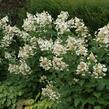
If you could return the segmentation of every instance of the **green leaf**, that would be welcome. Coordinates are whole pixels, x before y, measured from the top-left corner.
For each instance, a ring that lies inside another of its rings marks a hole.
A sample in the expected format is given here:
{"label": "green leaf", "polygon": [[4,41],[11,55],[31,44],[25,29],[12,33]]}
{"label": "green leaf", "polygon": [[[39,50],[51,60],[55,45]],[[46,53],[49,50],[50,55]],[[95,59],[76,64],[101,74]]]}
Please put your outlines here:
{"label": "green leaf", "polygon": [[93,95],[97,98],[99,98],[101,95],[101,93],[94,92]]}
{"label": "green leaf", "polygon": [[80,98],[76,98],[74,101],[74,102],[75,107],[79,106],[78,105],[81,101],[81,99]]}
{"label": "green leaf", "polygon": [[106,86],[104,81],[103,80],[99,80],[101,81],[98,81],[98,85],[97,89],[100,91],[104,89],[105,87]]}
{"label": "green leaf", "polygon": [[101,109],[101,107],[99,106],[95,106],[94,109]]}

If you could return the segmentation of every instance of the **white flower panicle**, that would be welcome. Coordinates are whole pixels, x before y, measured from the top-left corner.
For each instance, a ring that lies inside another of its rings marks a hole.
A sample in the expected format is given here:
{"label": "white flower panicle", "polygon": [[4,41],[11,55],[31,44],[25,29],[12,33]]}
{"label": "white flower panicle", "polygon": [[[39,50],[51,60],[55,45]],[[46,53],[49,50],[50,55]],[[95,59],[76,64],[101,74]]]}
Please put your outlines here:
{"label": "white flower panicle", "polygon": [[53,49],[53,53],[57,56],[59,56],[66,53],[66,47],[65,47],[61,44],[61,40],[59,39],[58,39],[54,42]]}
{"label": "white flower panicle", "polygon": [[67,40],[66,39],[67,44],[66,47],[67,45],[67,50],[76,50],[77,48],[78,42],[77,44],[77,39],[73,37],[69,36]]}
{"label": "white flower panicle", "polygon": [[4,28],[3,29],[7,26],[7,22],[10,22],[8,20],[8,16],[4,17],[0,20],[0,28]]}
{"label": "white flower panicle", "polygon": [[51,60],[50,60],[45,57],[40,57],[40,67],[41,67],[46,70],[48,70],[52,67],[52,63]]}
{"label": "white flower panicle", "polygon": [[12,73],[18,74],[19,70],[19,66],[15,64],[9,64],[8,70],[11,74]]}
{"label": "white flower panicle", "polygon": [[63,22],[65,21],[61,22],[57,22],[55,23],[56,25],[56,29],[58,32],[58,34],[64,34],[65,32],[69,32],[70,31],[69,26],[67,23],[68,22]]}
{"label": "white flower panicle", "polygon": [[25,43],[30,41],[32,37],[26,32],[25,31],[21,31],[21,37]]}
{"label": "white flower panicle", "polygon": [[27,44],[25,44],[22,48],[21,46],[19,52],[18,57],[19,57],[23,59],[27,59],[29,56],[33,56],[34,54],[34,52],[31,46]]}
{"label": "white flower panicle", "polygon": [[1,41],[1,46],[3,47],[7,47],[12,43],[14,35],[15,36],[16,35],[20,37],[21,32],[16,26],[12,27],[9,25],[7,26],[5,26],[4,32],[5,34],[2,40]]}
{"label": "white flower panicle", "polygon": [[67,45],[67,50],[72,50],[76,51],[77,56],[78,55],[87,56],[88,52],[88,49],[86,47],[85,40],[82,38],[78,38],[78,39],[74,37],[70,37],[72,36],[68,37],[67,41],[66,39]]}
{"label": "white flower panicle", "polygon": [[37,49],[38,47],[38,41],[36,37],[32,37],[29,41],[31,46],[33,49]]}
{"label": "white flower panicle", "polygon": [[52,39],[48,40],[45,39],[45,40],[41,38],[39,38],[37,42],[38,42],[38,44],[42,52],[43,51],[52,50],[53,46],[53,42]]}
{"label": "white flower panicle", "polygon": [[31,74],[31,69],[27,64],[25,61],[20,61],[20,64],[16,65],[18,64],[9,64],[8,70],[10,73],[19,74],[26,75]]}
{"label": "white flower panicle", "polygon": [[24,21],[24,22],[23,26],[22,26],[25,31],[35,31],[36,29],[36,24],[35,26],[36,19],[37,18],[33,15],[29,13],[27,13],[27,17]]}
{"label": "white flower panicle", "polygon": [[101,44],[105,44],[106,48],[107,47],[109,46],[109,23],[108,25],[103,27],[104,28],[100,28],[98,32],[94,33],[96,34],[96,41],[100,43]]}
{"label": "white flower panicle", "polygon": [[56,26],[57,27],[55,27],[58,32],[58,34],[64,34],[66,32],[70,31],[68,22],[66,21],[68,18],[68,12],[63,12],[63,10],[60,14],[59,16],[58,14],[58,17],[54,23]]}
{"label": "white flower panicle", "polygon": [[13,39],[13,36],[11,36],[7,34],[8,35],[5,35],[1,41],[1,47],[8,47],[11,43]]}
{"label": "white flower panicle", "polygon": [[88,52],[87,48],[85,46],[81,45],[81,47],[80,45],[76,51],[76,54],[79,55],[87,56]]}
{"label": "white flower panicle", "polygon": [[68,65],[68,63],[67,65],[64,61],[63,63],[63,58],[53,57],[52,64],[53,64],[53,68],[56,70],[61,70],[62,71],[66,69],[67,69]]}
{"label": "white flower panicle", "polygon": [[59,19],[60,20],[61,19],[63,21],[67,20],[69,16],[68,12],[66,11],[61,11],[60,15],[57,16],[57,21]]}
{"label": "white flower panicle", "polygon": [[47,24],[51,24],[53,19],[52,18],[50,14],[48,12],[44,11],[43,12],[39,14],[38,12],[36,15],[36,23],[40,25],[40,27],[43,27],[47,25]]}
{"label": "white flower panicle", "polygon": [[81,61],[79,65],[77,67],[76,73],[77,72],[76,74],[84,76],[87,74],[85,73],[91,73],[89,72],[89,68],[88,64],[82,61]]}
{"label": "white flower panicle", "polygon": [[90,36],[88,29],[85,25],[83,21],[80,19],[76,17],[74,19],[74,28],[77,30],[75,30],[78,35],[85,38],[88,36]]}
{"label": "white flower panicle", "polygon": [[6,51],[4,57],[5,55],[5,58],[10,60],[11,59],[13,58],[12,53],[10,53]]}
{"label": "white flower panicle", "polygon": [[89,56],[88,58],[87,56],[87,59],[93,61],[93,62],[97,62],[96,55],[95,55],[91,52]]}
{"label": "white flower panicle", "polygon": [[63,70],[67,68],[69,66],[64,62],[62,60],[62,58],[53,57],[53,60],[50,60],[45,57],[40,57],[40,67],[41,67],[46,70],[52,69],[59,70]]}
{"label": "white flower panicle", "polygon": [[32,72],[31,69],[24,60],[20,62],[19,69],[19,73],[23,74],[24,75],[32,74],[30,73]]}
{"label": "white flower panicle", "polygon": [[41,27],[43,27],[49,24],[51,24],[52,20],[51,14],[50,16],[49,13],[44,11],[45,12],[39,13],[38,13],[35,15],[33,15],[29,13],[27,13],[27,17],[24,21],[24,23],[22,27],[25,29],[23,30],[30,31],[36,31],[36,28]]}
{"label": "white flower panicle", "polygon": [[42,88],[42,95],[45,97],[47,97],[51,100],[55,101],[59,99],[60,95],[59,93],[54,90],[54,86],[50,83],[48,83],[48,86],[47,84],[45,88]]}
{"label": "white flower panicle", "polygon": [[107,69],[105,65],[100,63],[99,63],[94,66],[93,67],[93,71],[92,76],[95,78],[101,78],[105,76],[106,76]]}
{"label": "white flower panicle", "polygon": [[40,77],[40,82],[43,82],[48,81],[47,78],[47,76],[43,75]]}

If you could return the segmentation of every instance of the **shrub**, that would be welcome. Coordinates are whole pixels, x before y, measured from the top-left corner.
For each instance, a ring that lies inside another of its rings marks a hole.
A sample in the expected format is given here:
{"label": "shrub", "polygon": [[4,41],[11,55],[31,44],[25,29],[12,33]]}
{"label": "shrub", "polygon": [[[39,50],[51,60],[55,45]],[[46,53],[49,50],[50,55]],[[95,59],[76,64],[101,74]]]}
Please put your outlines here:
{"label": "shrub", "polygon": [[27,12],[27,18],[25,19],[21,29],[14,26],[10,26],[8,22],[7,16],[0,20],[0,26],[2,33],[0,40],[0,50],[3,52],[2,57],[6,60],[8,65],[7,70],[11,76],[13,74],[23,76],[25,81],[27,78],[26,88],[28,85],[28,89],[26,97],[23,95],[21,96],[25,98],[31,97],[29,98],[35,99],[36,94],[39,94],[38,98],[34,101],[36,102],[33,107],[41,109],[41,108],[50,109],[48,108],[61,109],[87,109],[105,109],[109,108],[109,100],[108,96],[109,88],[109,73],[108,75],[109,69],[109,61],[108,63],[109,58],[108,53],[109,55],[109,24],[99,29],[95,32],[94,36],[91,35],[87,27],[84,23],[83,20],[76,17],[70,19],[68,12],[62,12],[58,15],[56,20],[53,19],[49,13],[44,11],[44,12],[33,15]]}

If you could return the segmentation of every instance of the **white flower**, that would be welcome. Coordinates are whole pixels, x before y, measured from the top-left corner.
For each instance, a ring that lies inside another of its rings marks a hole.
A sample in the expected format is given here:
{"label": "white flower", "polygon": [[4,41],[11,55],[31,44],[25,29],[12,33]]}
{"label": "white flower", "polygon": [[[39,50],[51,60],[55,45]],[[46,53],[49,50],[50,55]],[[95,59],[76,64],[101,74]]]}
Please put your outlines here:
{"label": "white flower", "polygon": [[94,66],[93,67],[93,71],[92,76],[96,78],[103,78],[101,77],[106,76],[105,72],[107,72],[107,69],[105,65],[100,63],[99,63]]}
{"label": "white flower", "polygon": [[3,17],[0,21],[0,28],[5,28],[5,26],[7,26],[8,19],[7,15],[6,17]]}
{"label": "white flower", "polygon": [[27,13],[27,19],[24,20],[24,23],[22,27],[25,29],[23,30],[30,31],[36,31],[36,28],[41,27],[43,27],[47,25],[47,24],[51,24],[52,20],[51,14],[50,16],[49,13],[44,11],[45,12],[40,13],[36,13],[36,15],[33,15],[29,13]]}
{"label": "white flower", "polygon": [[45,82],[47,80],[47,76],[43,75],[42,75],[40,79],[40,82]]}
{"label": "white flower", "polygon": [[40,65],[43,69],[48,70],[52,67],[52,65],[51,60],[50,60],[45,57],[40,57]]}
{"label": "white flower", "polygon": [[51,24],[52,20],[52,18],[50,14],[48,12],[44,11],[43,12],[39,14],[38,12],[36,15],[36,23],[40,25],[40,27],[42,27],[48,24]]}
{"label": "white flower", "polygon": [[9,64],[8,71],[11,73],[15,73],[16,75],[19,71],[19,66],[14,64]]}
{"label": "white flower", "polygon": [[60,54],[65,54],[66,52],[66,48],[61,44],[61,40],[57,39],[54,44],[53,47],[53,53],[57,56],[62,55]]}
{"label": "white flower", "polygon": [[20,47],[20,48],[19,52],[18,57],[25,59],[26,59],[30,56],[33,56],[34,54],[33,50],[31,46],[27,44],[24,45],[26,46]]}
{"label": "white flower", "polygon": [[80,45],[76,51],[76,54],[79,55],[87,56],[88,51],[86,47],[82,45],[81,46]]}
{"label": "white flower", "polygon": [[23,31],[21,31],[21,38],[23,38],[24,42],[26,42],[30,41],[31,37],[27,32]]}
{"label": "white flower", "polygon": [[96,56],[91,52],[88,58],[86,59],[91,60],[94,62],[97,62]]}
{"label": "white flower", "polygon": [[26,74],[31,74],[31,69],[27,64],[25,61],[21,61],[20,59],[20,64],[16,65],[17,64],[9,64],[8,70],[10,73],[19,74],[28,75]]}
{"label": "white flower", "polygon": [[14,35],[15,36],[16,35],[20,36],[21,32],[20,31],[16,26],[12,27],[9,25],[7,26],[5,26],[4,31],[5,34],[2,40],[1,41],[1,46],[3,47],[7,47],[12,43]]}
{"label": "white flower", "polygon": [[14,36],[13,35],[11,36],[7,34],[8,35],[5,35],[1,41],[1,47],[8,47],[11,43],[13,39]]}
{"label": "white flower", "polygon": [[88,33],[88,29],[85,25],[82,20],[76,17],[74,19],[74,28],[77,30],[75,30],[78,35],[85,38],[91,34]]}
{"label": "white flower", "polygon": [[70,50],[76,50],[77,46],[77,39],[73,37],[68,37],[67,42],[66,40],[67,44],[67,49]]}
{"label": "white flower", "polygon": [[53,42],[52,39],[48,40],[44,39],[46,40],[44,40],[41,38],[38,39],[38,44],[41,50],[42,51],[51,50],[53,46]]}
{"label": "white flower", "polygon": [[66,32],[70,31],[68,22],[66,21],[68,18],[68,12],[66,12],[62,11],[60,14],[59,16],[58,14],[58,17],[54,23],[56,26],[57,27],[55,27],[58,32],[58,34],[64,34]]}
{"label": "white flower", "polygon": [[33,15],[29,13],[27,13],[27,17],[24,21],[24,23],[22,27],[25,29],[23,30],[30,31],[35,31],[36,29],[36,24],[35,26],[36,19],[37,18]]}
{"label": "white flower", "polygon": [[64,71],[62,70],[67,69],[68,65],[64,62],[63,63],[62,58],[53,57],[52,64],[53,62],[53,68],[56,70],[61,70]]}
{"label": "white flower", "polygon": [[12,57],[10,53],[9,52],[5,52],[5,58],[7,59],[11,59]]}
{"label": "white flower", "polygon": [[96,34],[96,41],[102,44],[105,44],[107,48],[109,45],[109,29],[108,25],[109,27],[109,23],[106,27],[105,25],[104,27],[99,29],[99,32],[94,33]]}
{"label": "white flower", "polygon": [[61,21],[57,21],[53,24],[56,24],[56,27],[55,27],[58,32],[58,34],[64,34],[65,32],[69,32],[70,31],[69,26],[67,22],[63,21],[59,20]]}
{"label": "white flower", "polygon": [[77,71],[76,69],[77,73],[75,74],[81,74],[79,75],[85,76],[86,73],[88,73],[89,68],[87,63],[81,61],[79,65],[77,67]]}
{"label": "white flower", "polygon": [[54,86],[50,83],[48,83],[48,86],[47,84],[45,88],[42,88],[42,95],[45,97],[47,97],[51,100],[55,101],[59,99],[60,95],[59,93],[54,90]]}
{"label": "white flower", "polygon": [[69,15],[67,11],[65,12],[66,11],[61,11],[60,15],[58,15],[58,19],[60,19],[64,20],[64,21],[68,19]]}
{"label": "white flower", "polygon": [[33,49],[37,49],[38,45],[38,41],[36,37],[32,37],[30,40],[30,44]]}
{"label": "white flower", "polygon": [[31,74],[31,69],[27,64],[25,61],[20,61],[19,69],[19,73],[24,74],[22,75],[26,75]]}

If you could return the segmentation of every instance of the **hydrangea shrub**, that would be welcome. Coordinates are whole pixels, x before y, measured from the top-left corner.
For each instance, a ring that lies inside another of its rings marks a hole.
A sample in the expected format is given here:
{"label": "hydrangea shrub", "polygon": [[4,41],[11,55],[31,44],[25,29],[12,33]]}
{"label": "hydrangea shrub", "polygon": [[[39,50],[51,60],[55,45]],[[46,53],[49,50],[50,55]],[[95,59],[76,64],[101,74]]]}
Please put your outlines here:
{"label": "hydrangea shrub", "polygon": [[[35,75],[39,78],[39,82],[43,84],[41,92],[41,100],[44,99],[51,100],[57,104],[57,109],[94,109],[105,109],[109,108],[109,97],[108,99],[109,91],[109,73],[108,75],[109,69],[109,28],[109,24],[101,28],[96,31],[94,36],[91,35],[84,23],[82,19],[78,19],[77,17],[69,19],[69,15],[68,12],[61,12],[57,17],[57,19],[53,19],[49,13],[44,11],[44,12],[33,15],[27,12],[27,17],[24,21],[24,23],[22,26],[22,30],[14,26],[10,26],[8,22],[8,17],[5,17],[0,20],[0,26],[2,34],[3,34],[0,39],[0,49],[3,53],[3,57],[8,61],[8,72],[11,74],[16,74],[29,77],[31,75]],[[2,61],[2,56],[1,59]],[[51,107],[54,108],[56,107]]]}

